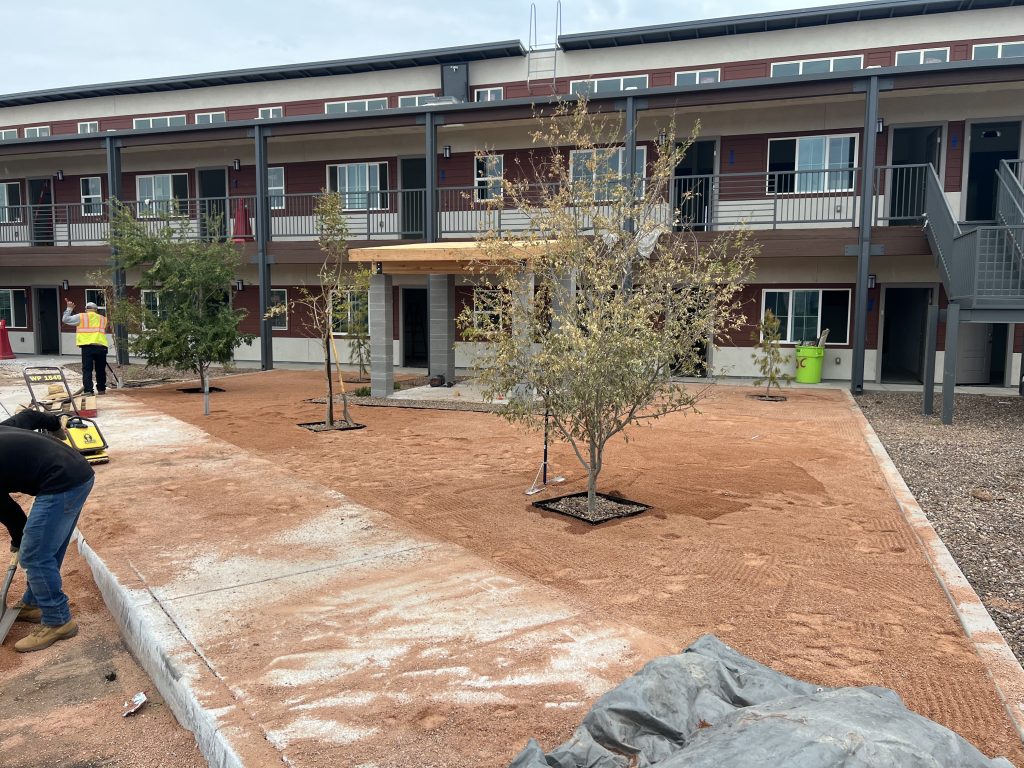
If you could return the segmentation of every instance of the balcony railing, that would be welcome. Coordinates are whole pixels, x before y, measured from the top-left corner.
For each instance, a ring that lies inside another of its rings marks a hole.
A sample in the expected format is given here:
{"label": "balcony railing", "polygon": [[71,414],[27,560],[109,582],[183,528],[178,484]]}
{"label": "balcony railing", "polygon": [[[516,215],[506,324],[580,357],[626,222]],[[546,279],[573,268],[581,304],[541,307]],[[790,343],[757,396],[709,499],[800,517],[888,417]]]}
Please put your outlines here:
{"label": "balcony railing", "polygon": [[[681,176],[673,178],[661,198],[652,201],[647,213],[657,222],[676,231],[730,230],[743,226],[757,231],[813,227],[856,227],[859,221],[861,169],[855,168]],[[245,242],[254,240],[256,196],[231,197],[128,201],[124,205],[152,232],[170,223],[190,239],[222,238]],[[108,207],[101,203],[0,207],[0,246],[24,245],[55,246],[102,244],[109,239]],[[444,186],[437,190],[435,231],[440,238],[461,239],[478,237],[488,232],[515,233],[531,229],[530,213],[503,196],[500,182],[490,181],[477,186]],[[350,240],[419,240],[424,238],[426,190],[420,189],[347,192],[342,194]],[[917,225],[925,220],[927,165],[879,167],[875,175],[872,220],[875,225]],[[268,207],[271,239],[278,242],[314,240],[319,235],[315,210],[320,193],[270,195]],[[526,197],[533,206],[550,199],[551,186],[538,184],[526,188]],[[593,212],[580,207],[580,227],[586,231],[594,226],[588,218]],[[606,194],[612,198],[617,190],[608,187]],[[1022,172],[1018,163],[1012,172]]]}

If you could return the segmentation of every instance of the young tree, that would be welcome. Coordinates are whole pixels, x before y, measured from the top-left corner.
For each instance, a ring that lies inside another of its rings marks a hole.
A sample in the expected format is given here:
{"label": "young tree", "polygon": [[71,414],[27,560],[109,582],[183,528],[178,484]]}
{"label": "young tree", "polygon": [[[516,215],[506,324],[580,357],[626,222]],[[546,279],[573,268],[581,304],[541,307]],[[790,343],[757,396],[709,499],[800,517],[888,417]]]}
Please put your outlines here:
{"label": "young tree", "polygon": [[[129,207],[111,200],[111,243],[117,250],[117,266],[141,269],[138,289],[153,292],[156,301],[148,305],[139,299],[124,299],[113,307],[111,321],[125,323],[132,332],[129,343],[132,352],[145,357],[149,365],[165,365],[197,373],[204,395],[204,414],[209,415],[209,368],[213,363],[226,364],[232,362],[234,350],[254,337],[240,332],[239,326],[246,313],[231,307],[229,287],[241,264],[241,256],[235,245],[225,241],[196,239],[188,219],[175,217],[174,211],[166,212],[157,228],[149,227],[137,218]],[[207,231],[220,231],[219,222],[209,221]]]}
{"label": "young tree", "polygon": [[480,285],[475,298],[493,305],[469,307],[458,318],[465,338],[486,343],[474,363],[488,397],[511,395],[501,413],[509,420],[540,428],[547,411],[557,436],[570,444],[588,476],[588,509],[595,512],[597,485],[608,441],[632,425],[694,407],[698,397],[670,378],[672,365],[694,368],[701,342],[740,326],[738,292],[751,269],[754,249],[744,232],[725,233],[704,244],[687,235],[671,233],[673,218],[669,203],[673,172],[692,140],[677,143],[672,135],[647,169],[638,166],[635,184],[623,176],[618,124],[606,116],[590,114],[584,102],[560,108],[534,135],[535,144],[553,149],[536,153],[523,181],[505,180],[503,207],[521,210],[529,223],[526,230],[508,235],[491,232],[481,240]]}
{"label": "young tree", "polygon": [[763,320],[759,326],[760,340],[755,348],[759,351],[754,354],[754,360],[763,376],[754,381],[754,386],[767,385],[764,399],[770,399],[772,386],[776,387],[781,393],[781,383],[789,383],[793,378],[790,374],[781,372],[782,363],[788,363],[790,358],[788,354],[782,354],[780,347],[780,319],[770,310],[766,310]]}

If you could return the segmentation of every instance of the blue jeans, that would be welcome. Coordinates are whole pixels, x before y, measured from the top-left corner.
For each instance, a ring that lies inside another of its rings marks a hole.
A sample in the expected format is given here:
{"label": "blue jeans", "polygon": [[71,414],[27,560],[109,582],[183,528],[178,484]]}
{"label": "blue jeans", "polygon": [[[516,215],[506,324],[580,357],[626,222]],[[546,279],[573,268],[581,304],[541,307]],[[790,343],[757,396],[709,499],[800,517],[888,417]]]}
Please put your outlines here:
{"label": "blue jeans", "polygon": [[42,624],[56,626],[67,623],[71,617],[67,596],[63,593],[60,570],[71,537],[83,506],[94,484],[94,477],[84,483],[65,492],[37,496],[25,527],[20,550],[20,562],[27,575],[27,588],[22,599],[25,604],[40,606]]}

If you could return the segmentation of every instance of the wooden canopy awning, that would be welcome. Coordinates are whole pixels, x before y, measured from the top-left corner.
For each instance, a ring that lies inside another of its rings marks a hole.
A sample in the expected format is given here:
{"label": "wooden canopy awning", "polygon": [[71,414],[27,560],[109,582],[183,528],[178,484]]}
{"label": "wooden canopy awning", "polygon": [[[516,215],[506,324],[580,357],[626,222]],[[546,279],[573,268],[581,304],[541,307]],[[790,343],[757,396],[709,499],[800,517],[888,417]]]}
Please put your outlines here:
{"label": "wooden canopy awning", "polygon": [[[348,250],[349,262],[359,263],[380,264],[380,272],[386,274],[428,274],[433,273],[454,274],[477,271],[488,262],[497,263],[497,258],[484,252],[479,241],[452,241],[448,242],[421,243],[355,248]],[[544,248],[546,242],[520,242],[515,249],[518,256],[525,259]]]}

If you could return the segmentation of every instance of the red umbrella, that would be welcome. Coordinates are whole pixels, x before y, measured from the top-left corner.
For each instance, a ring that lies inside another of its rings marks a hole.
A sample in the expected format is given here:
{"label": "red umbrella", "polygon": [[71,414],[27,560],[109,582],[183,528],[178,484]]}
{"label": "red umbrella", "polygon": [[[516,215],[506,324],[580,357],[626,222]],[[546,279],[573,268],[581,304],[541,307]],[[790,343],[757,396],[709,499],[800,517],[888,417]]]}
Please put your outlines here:
{"label": "red umbrella", "polygon": [[240,197],[236,202],[234,217],[233,232],[232,242],[239,243],[254,239],[250,225],[248,206]]}

